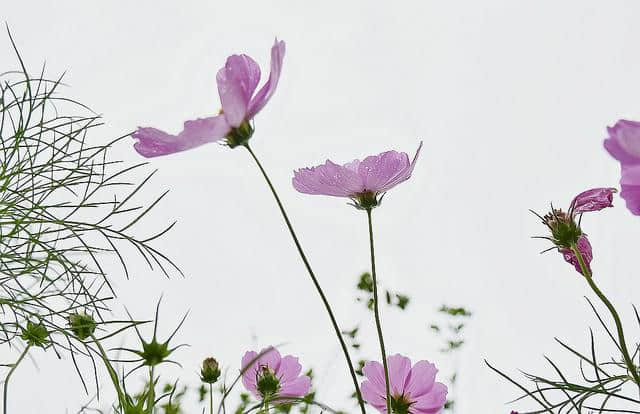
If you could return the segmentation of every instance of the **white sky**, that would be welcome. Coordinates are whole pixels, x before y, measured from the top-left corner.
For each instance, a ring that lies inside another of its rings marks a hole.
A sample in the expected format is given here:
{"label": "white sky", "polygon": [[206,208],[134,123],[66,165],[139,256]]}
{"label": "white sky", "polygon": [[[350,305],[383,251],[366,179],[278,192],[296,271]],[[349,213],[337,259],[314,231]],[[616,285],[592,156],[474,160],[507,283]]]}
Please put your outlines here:
{"label": "white sky", "polygon": [[[219,107],[214,75],[230,53],[248,53],[266,69],[274,36],[287,41],[287,52],[278,92],[257,119],[253,145],[277,185],[301,239],[345,329],[362,321],[367,341],[363,354],[377,358],[372,319],[353,299],[356,277],[368,267],[366,216],[337,199],[300,195],[289,185],[293,169],[330,159],[341,162],[391,149],[413,153],[421,139],[425,145],[413,178],[389,193],[375,214],[379,275],[385,285],[412,295],[408,312],[384,311],[387,349],[418,359],[429,359],[448,371],[451,363],[437,351],[440,345],[427,328],[440,304],[465,305],[475,312],[459,362],[458,413],[501,413],[517,407],[504,405],[517,391],[483,366],[484,358],[515,374],[517,368],[551,375],[541,355],[547,354],[572,370],[576,364],[552,340],[556,335],[586,351],[589,326],[597,326],[584,300],[589,288],[557,254],[537,255],[548,244],[528,237],[545,233],[543,227],[527,210],[545,211],[550,201],[565,207],[576,193],[594,186],[617,186],[618,166],[601,148],[606,126],[621,117],[640,119],[638,1],[516,1],[512,0],[383,2],[379,1],[176,2],[120,1],[17,2],[5,0],[0,6],[0,20],[7,21],[25,59],[35,72],[45,59],[51,75],[67,70],[68,94],[105,115],[101,138],[118,136],[142,124],[177,131],[184,120],[216,113]],[[177,355],[185,369],[168,371],[195,385],[198,363],[211,353],[234,373],[245,350],[286,341],[283,351],[299,355],[303,364],[318,369],[319,400],[348,409],[344,396],[352,390],[336,339],[261,176],[246,152],[210,145],[150,162],[160,170],[152,184],[156,192],[172,189],[149,224],[149,231],[177,217],[180,224],[157,244],[179,263],[188,278],[167,281],[138,264],[139,272],[131,282],[114,273],[121,300],[138,318],[150,317],[155,300],[164,292],[163,327],[169,332],[187,309],[192,312],[178,339],[192,345]],[[640,225],[617,198],[615,208],[583,218],[583,225],[594,247],[594,270],[602,288],[620,306],[632,343],[638,336],[630,305],[637,293],[637,241]],[[11,405],[15,414],[75,412],[85,398],[69,362],[37,354],[39,369],[25,363],[12,380]],[[6,36],[0,36],[0,72],[17,65]],[[128,144],[115,148],[115,156],[134,162],[141,160]]]}

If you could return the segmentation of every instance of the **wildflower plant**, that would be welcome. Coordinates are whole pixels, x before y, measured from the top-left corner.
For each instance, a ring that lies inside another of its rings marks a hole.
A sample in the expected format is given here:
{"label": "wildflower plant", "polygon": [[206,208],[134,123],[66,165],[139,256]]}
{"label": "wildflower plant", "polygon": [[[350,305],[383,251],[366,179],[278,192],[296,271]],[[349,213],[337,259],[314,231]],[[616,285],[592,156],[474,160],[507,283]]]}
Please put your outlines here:
{"label": "wildflower plant", "polygon": [[[523,393],[515,402],[527,399],[538,407],[528,413],[558,413],[611,412],[640,413],[640,369],[637,362],[640,352],[639,341],[629,342],[622,319],[616,307],[600,287],[598,280],[606,276],[596,276],[592,267],[594,256],[592,244],[583,229],[582,214],[612,208],[616,188],[594,188],[582,192],[574,197],[566,212],[552,206],[550,212],[544,216],[535,213],[551,234],[544,236],[536,236],[552,243],[551,247],[544,251],[557,250],[567,263],[571,264],[600,303],[599,307],[590,297],[586,299],[606,337],[615,346],[615,354],[608,356],[603,356],[594,329],[589,328],[589,344],[584,347],[572,346],[557,338],[558,344],[578,360],[580,378],[574,378],[550,358],[545,357],[556,377],[552,377],[524,372],[525,378],[534,385],[530,386],[513,378],[506,373],[487,362],[491,369],[517,387]],[[636,159],[640,145],[640,123],[621,120],[614,127],[607,129],[610,135],[603,143],[608,152],[621,162],[622,177],[620,183],[622,187],[621,195],[631,213],[638,215],[635,186],[640,184],[635,178]],[[640,316],[634,304],[635,322],[640,325]]]}
{"label": "wildflower plant", "polygon": [[[138,181],[138,177],[144,170],[144,163],[128,165],[111,156],[111,148],[121,143],[128,135],[102,142],[97,138],[103,121],[90,108],[62,94],[65,87],[62,77],[49,78],[44,67],[34,74],[26,67],[10,34],[8,35],[16,54],[17,69],[0,74],[0,356],[2,365],[11,368],[3,375],[3,413],[9,412],[9,383],[12,375],[35,346],[59,357],[69,357],[88,391],[78,358],[94,359],[97,354],[90,338],[105,326],[118,326],[114,332],[119,334],[136,323],[110,319],[111,301],[116,295],[106,269],[118,264],[121,270],[119,277],[131,277],[129,263],[137,254],[151,268],[166,276],[181,274],[171,260],[153,246],[153,241],[167,232],[173,223],[152,234],[142,228],[146,217],[166,193],[144,206],[138,201],[153,173]],[[21,352],[16,360],[8,361],[16,349]]]}

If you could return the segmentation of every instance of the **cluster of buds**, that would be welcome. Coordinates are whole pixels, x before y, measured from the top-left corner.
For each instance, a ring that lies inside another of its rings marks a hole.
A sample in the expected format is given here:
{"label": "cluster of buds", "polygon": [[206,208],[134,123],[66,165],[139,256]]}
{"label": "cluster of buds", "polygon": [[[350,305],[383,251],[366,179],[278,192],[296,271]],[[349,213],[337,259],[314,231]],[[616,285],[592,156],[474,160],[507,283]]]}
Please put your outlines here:
{"label": "cluster of buds", "polygon": [[592,249],[586,234],[581,231],[580,220],[582,213],[602,210],[608,207],[612,207],[613,195],[617,190],[613,188],[594,188],[578,194],[571,203],[567,212],[552,207],[551,212],[543,217],[539,216],[551,232],[551,236],[543,238],[550,240],[554,245],[551,249],[557,249],[568,263],[572,264],[578,272],[584,275],[583,269],[579,259],[576,255],[575,248],[579,252],[587,271],[591,275],[590,263],[593,257]]}

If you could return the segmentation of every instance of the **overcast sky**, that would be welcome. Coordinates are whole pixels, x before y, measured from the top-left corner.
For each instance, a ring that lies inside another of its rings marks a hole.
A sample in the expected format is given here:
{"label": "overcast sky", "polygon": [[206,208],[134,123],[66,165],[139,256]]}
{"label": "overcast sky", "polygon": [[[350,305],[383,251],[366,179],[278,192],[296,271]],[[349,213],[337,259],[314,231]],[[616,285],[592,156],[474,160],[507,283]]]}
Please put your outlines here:
{"label": "overcast sky", "polygon": [[[542,355],[549,355],[573,372],[576,363],[552,340],[555,335],[587,351],[589,326],[597,327],[583,296],[590,294],[584,281],[555,253],[537,254],[549,244],[529,238],[546,230],[527,209],[544,212],[550,202],[566,207],[576,193],[594,186],[618,186],[619,166],[601,149],[606,127],[620,118],[640,119],[639,2],[631,0],[514,1],[510,0],[438,1],[244,1],[240,2],[80,1],[4,1],[0,8],[0,20],[6,20],[27,63],[35,73],[45,59],[51,76],[67,70],[65,93],[103,113],[106,124],[94,139],[114,137],[148,124],[177,133],[184,120],[216,113],[220,107],[214,75],[230,53],[247,53],[261,65],[266,79],[270,48],[276,36],[287,43],[283,72],[276,95],[256,119],[253,147],[272,176],[343,327],[363,326],[363,357],[378,357],[372,318],[354,299],[357,275],[369,267],[366,215],[340,200],[296,193],[290,183],[293,169],[331,160],[343,162],[391,149],[413,153],[422,139],[425,146],[412,178],[386,195],[384,204],[374,212],[379,274],[382,285],[410,294],[412,301],[406,313],[384,309],[383,319],[389,351],[435,362],[447,374],[452,362],[437,351],[442,345],[428,329],[440,304],[464,305],[474,312],[459,361],[458,413],[501,413],[517,407],[505,405],[518,391],[485,368],[483,358],[516,375],[517,369],[552,374]],[[245,350],[286,342],[282,352],[297,354],[305,367],[316,367],[320,400],[352,412],[350,380],[331,327],[260,174],[245,151],[210,145],[150,162],[158,171],[150,186],[151,192],[171,191],[148,224],[150,232],[175,218],[179,224],[157,244],[180,265],[187,278],[166,280],[137,263],[138,272],[130,282],[119,273],[112,274],[120,296],[116,309],[126,306],[140,319],[151,317],[154,302],[164,292],[162,327],[166,335],[188,309],[191,313],[178,339],[192,345],[176,354],[185,369],[165,371],[168,378],[197,385],[196,369],[205,356],[212,355],[235,373]],[[594,248],[593,269],[602,289],[618,304],[633,342],[638,336],[630,304],[637,299],[637,253],[640,222],[616,199],[616,208],[584,217],[583,224]],[[12,381],[11,405],[15,414],[75,412],[86,398],[70,363],[34,353],[40,366],[22,365]],[[0,72],[17,67],[7,36],[0,36]],[[131,148],[132,140],[115,148],[113,156],[133,163],[142,160]]]}

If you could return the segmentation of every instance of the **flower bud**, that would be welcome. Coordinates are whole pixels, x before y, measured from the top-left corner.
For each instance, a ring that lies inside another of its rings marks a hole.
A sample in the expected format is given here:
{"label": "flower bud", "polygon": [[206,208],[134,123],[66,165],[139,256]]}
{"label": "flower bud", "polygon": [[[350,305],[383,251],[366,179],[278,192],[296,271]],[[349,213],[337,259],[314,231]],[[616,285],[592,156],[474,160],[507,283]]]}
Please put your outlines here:
{"label": "flower bud", "polygon": [[275,374],[268,366],[265,365],[259,368],[257,382],[257,390],[264,398],[268,398],[276,394],[280,388],[280,381]]}
{"label": "flower bud", "polygon": [[33,346],[37,346],[44,347],[49,342],[48,339],[49,333],[46,327],[41,322],[35,323],[28,321],[26,328],[22,328],[22,333],[21,338],[26,341],[28,345]]}
{"label": "flower bud", "polygon": [[72,332],[75,336],[81,340],[84,340],[91,336],[95,331],[97,325],[95,321],[91,316],[84,313],[77,313],[69,315],[68,320],[69,325]]}
{"label": "flower bud", "polygon": [[202,366],[201,373],[201,381],[205,383],[211,384],[215,383],[218,379],[221,372],[217,361],[214,358],[211,357],[204,359]]}

